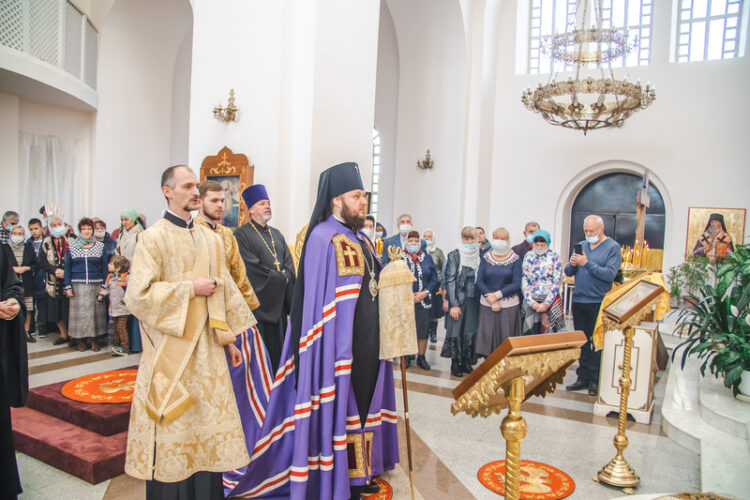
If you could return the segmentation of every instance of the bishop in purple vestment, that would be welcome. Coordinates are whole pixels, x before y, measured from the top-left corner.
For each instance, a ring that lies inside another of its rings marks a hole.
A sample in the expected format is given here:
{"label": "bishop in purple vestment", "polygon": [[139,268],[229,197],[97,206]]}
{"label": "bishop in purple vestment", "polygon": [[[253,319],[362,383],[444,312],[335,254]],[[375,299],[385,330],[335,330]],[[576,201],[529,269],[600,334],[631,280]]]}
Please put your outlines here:
{"label": "bishop in purple vestment", "polygon": [[271,378],[267,355],[255,328],[237,340],[245,362],[231,372],[251,460],[248,466],[223,474],[226,497],[253,498],[334,499],[359,498],[359,494],[372,486],[372,478],[394,467],[399,461],[392,362],[379,359],[379,325],[377,287],[380,265],[374,246],[360,230],[364,222],[366,201],[358,166],[354,163],[343,163],[321,173],[316,204],[310,223],[300,262],[289,324],[278,370]]}

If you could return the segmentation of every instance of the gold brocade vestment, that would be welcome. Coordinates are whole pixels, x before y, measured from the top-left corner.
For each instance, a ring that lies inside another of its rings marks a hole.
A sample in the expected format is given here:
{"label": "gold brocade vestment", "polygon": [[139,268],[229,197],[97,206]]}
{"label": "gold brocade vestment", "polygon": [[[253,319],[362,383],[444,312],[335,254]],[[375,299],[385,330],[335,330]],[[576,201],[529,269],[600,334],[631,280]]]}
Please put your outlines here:
{"label": "gold brocade vestment", "polygon": [[[131,476],[146,480],[153,479],[164,482],[179,482],[199,471],[222,472],[240,467],[250,462],[224,351],[208,328],[208,317],[179,379],[194,402],[182,414],[169,424],[164,418],[157,424],[146,413],[146,400],[154,370],[155,352],[168,337],[181,338],[185,329],[189,302],[194,296],[192,281],[198,250],[194,241],[193,231],[202,231],[204,239],[219,238],[210,230],[196,224],[193,229],[181,228],[162,218],[142,234],[135,251],[126,298],[129,310],[141,321],[143,348],[131,409],[125,470]],[[252,324],[252,315],[234,281],[228,278],[218,290],[224,293],[227,327],[235,334],[245,330]]]}
{"label": "gold brocade vestment", "polygon": [[[238,244],[230,228],[217,223],[215,229],[210,228],[209,224],[199,216],[194,218],[194,222],[212,230],[222,238],[225,251],[226,265],[233,279],[244,297],[247,304],[253,311],[261,305],[254,290],[247,277],[245,265],[240,255]],[[252,327],[257,323],[253,317]]]}

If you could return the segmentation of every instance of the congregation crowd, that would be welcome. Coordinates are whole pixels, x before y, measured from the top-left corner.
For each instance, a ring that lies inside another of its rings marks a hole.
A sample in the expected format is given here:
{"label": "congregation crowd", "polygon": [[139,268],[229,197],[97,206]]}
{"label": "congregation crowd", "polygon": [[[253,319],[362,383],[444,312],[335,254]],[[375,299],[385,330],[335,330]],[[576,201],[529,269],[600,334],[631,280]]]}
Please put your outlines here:
{"label": "congregation crowd", "polygon": [[39,209],[39,217],[32,218],[27,222],[28,236],[17,212],[8,210],[3,214],[0,241],[9,247],[14,270],[22,281],[24,293],[26,340],[31,343],[56,331],[60,335],[52,344],[57,345],[66,344],[81,351],[99,351],[110,335],[108,317],[112,320],[112,355],[124,355],[141,350],[138,322],[132,320],[124,301],[128,273],[138,237],[145,227],[145,218],[130,207],[122,211],[120,227],[110,234],[104,221],[98,218],[83,217],[74,228],[64,221],[62,209],[54,204],[47,204]]}
{"label": "congregation crowd", "polygon": [[[428,228],[421,233],[413,229],[411,215],[403,214],[397,220],[398,234],[386,238],[372,216],[368,216],[363,231],[380,247],[383,266],[389,261],[388,248],[399,247],[415,278],[413,285],[418,344],[417,366],[428,371],[430,366],[425,357],[427,341],[436,342],[438,322],[445,315],[445,339],[440,356],[451,359],[451,375],[458,377],[470,373],[480,357],[487,357],[509,337],[560,332],[565,330],[562,290],[563,275],[576,276],[578,293],[574,295],[574,328],[584,331],[590,340],[593,331],[599,305],[605,293],[610,289],[621,262],[619,245],[604,234],[603,222],[599,216],[590,216],[583,225],[587,240],[580,243],[564,270],[559,253],[551,248],[551,235],[536,222],[528,222],[523,229],[523,241],[511,247],[510,231],[503,227],[496,228],[488,238],[482,227],[463,227],[460,234],[462,245],[447,254],[436,245],[434,232]],[[599,354],[589,345],[583,347],[577,382],[570,386],[572,390],[587,388],[592,395],[597,392]],[[414,360],[406,358],[407,369]]]}

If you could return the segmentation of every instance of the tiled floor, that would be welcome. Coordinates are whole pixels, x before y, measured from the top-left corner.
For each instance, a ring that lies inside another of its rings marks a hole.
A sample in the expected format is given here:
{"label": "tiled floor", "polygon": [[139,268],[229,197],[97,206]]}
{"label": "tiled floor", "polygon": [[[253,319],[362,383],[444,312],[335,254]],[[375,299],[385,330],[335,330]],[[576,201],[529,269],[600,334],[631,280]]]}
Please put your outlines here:
{"label": "tiled floor", "polygon": [[[407,373],[414,470],[415,498],[432,500],[473,498],[496,499],[501,497],[485,488],[477,479],[477,470],[486,463],[504,458],[505,447],[499,428],[504,415],[494,415],[486,419],[450,414],[451,390],[460,381],[449,374],[449,360],[440,358],[436,344],[431,344],[427,357],[432,369],[429,373],[412,367]],[[523,404],[522,412],[529,428],[522,444],[522,458],[551,464],[574,478],[576,489],[569,499],[603,499],[627,496],[619,490],[596,482],[592,478],[616,454],[612,443],[617,423],[615,419],[593,416],[592,411],[594,398],[583,392],[571,393],[560,387],[556,393],[545,398],[533,398]],[[624,456],[642,479],[638,494],[698,491],[700,487],[700,470],[699,457],[676,444],[661,432],[659,412],[665,384],[663,373],[658,374],[656,388],[656,406],[651,425],[628,423],[629,445]],[[18,458],[24,490],[21,499],[76,499],[137,500],[145,497],[144,483],[124,475],[96,485],[91,485],[19,452]],[[107,351],[81,353],[51,345],[55,334],[30,345],[30,383],[32,387],[69,379],[83,375],[137,364],[138,356],[110,357]],[[384,477],[393,485],[395,499],[410,499],[405,443],[405,439],[400,439],[402,463]],[[396,395],[401,415],[402,393],[399,388]],[[397,388],[401,387],[400,369],[396,371]],[[566,382],[570,383],[575,376],[571,367]]]}

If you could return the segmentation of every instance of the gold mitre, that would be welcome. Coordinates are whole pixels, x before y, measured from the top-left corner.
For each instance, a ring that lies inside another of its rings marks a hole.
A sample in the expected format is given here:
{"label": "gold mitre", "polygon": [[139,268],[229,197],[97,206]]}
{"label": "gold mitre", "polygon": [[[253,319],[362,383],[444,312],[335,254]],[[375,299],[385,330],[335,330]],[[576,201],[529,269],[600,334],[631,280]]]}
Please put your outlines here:
{"label": "gold mitre", "polygon": [[378,284],[380,333],[380,359],[391,359],[407,355],[417,354],[417,347],[416,328],[412,284],[416,279],[409,269],[401,254],[401,248],[392,246],[388,250],[390,263],[381,271]]}

